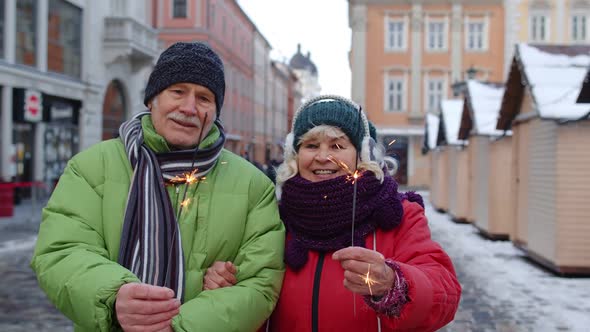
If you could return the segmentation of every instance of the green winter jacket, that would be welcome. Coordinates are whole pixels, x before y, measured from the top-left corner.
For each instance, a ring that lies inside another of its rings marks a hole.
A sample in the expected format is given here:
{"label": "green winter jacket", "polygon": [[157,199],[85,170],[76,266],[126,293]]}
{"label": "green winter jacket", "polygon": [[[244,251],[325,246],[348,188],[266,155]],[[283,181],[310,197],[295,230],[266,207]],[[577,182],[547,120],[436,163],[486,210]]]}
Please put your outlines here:
{"label": "green winter jacket", "polygon": [[[216,166],[198,186],[190,184],[187,194],[192,203],[183,212],[179,221],[184,255],[185,275],[185,300],[178,315],[173,319],[172,326],[175,331],[255,331],[272,312],[279,294],[284,272],[283,255],[285,231],[278,214],[273,185],[269,179],[248,162],[228,151],[223,150]],[[132,171],[121,140],[113,139],[98,144],[78,154],[70,160],[44,211],[31,266],[36,273],[40,285],[57,308],[74,322],[76,331],[104,331],[119,330],[114,307],[117,291],[123,283],[140,282],[133,273],[117,263],[122,226]],[[204,272],[216,261],[232,261],[238,268],[238,282],[235,286],[202,292]],[[142,122],[146,144],[156,152],[169,151],[166,141],[155,133],[149,116],[144,116]],[[183,194],[184,185],[167,187],[171,200],[177,209],[180,203],[175,190]],[[220,135],[215,125],[201,145],[208,146]]]}

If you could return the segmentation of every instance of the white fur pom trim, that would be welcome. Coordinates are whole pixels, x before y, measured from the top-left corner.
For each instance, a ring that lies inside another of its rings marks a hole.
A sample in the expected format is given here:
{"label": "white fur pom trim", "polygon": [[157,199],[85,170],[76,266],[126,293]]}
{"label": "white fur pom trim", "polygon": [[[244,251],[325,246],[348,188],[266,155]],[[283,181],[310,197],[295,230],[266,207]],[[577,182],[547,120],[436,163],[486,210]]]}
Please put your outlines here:
{"label": "white fur pom trim", "polygon": [[284,145],[284,152],[283,161],[286,161],[290,159],[290,157],[295,155],[294,146],[294,133],[290,132],[286,137]]}
{"label": "white fur pom trim", "polygon": [[369,136],[365,136],[362,141],[361,145],[360,158],[362,162],[367,162],[371,160],[371,146],[370,142],[371,138]]}

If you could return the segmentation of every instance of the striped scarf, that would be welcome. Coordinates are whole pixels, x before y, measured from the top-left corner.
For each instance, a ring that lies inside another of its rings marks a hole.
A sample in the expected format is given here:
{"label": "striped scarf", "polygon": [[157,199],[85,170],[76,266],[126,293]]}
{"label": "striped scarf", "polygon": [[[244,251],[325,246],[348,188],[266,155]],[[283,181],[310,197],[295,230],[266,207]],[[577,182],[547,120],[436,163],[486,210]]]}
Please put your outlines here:
{"label": "striped scarf", "polygon": [[219,123],[215,123],[221,132],[219,138],[209,147],[190,150],[156,153],[144,144],[143,132],[141,122],[142,117],[150,113],[143,111],[121,125],[119,132],[133,169],[133,175],[127,201],[119,253],[118,262],[131,271],[143,282],[148,284],[167,287],[173,290],[177,299],[183,301],[184,281],[184,263],[180,232],[172,204],[162,179],[168,180],[198,168],[197,176],[204,176],[212,169],[221,153],[225,140],[223,129]]}

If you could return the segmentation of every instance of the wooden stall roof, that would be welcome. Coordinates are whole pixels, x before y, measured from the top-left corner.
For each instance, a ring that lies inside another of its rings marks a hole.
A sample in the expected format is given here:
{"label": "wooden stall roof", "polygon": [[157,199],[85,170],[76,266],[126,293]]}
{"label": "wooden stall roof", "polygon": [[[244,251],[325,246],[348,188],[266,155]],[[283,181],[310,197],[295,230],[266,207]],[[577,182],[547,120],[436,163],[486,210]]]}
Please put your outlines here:
{"label": "wooden stall roof", "polygon": [[[507,80],[505,92],[502,100],[501,107],[497,124],[496,129],[501,130],[510,130],[512,125],[512,121],[518,114],[524,94],[524,86],[523,82],[524,74],[521,70],[522,65],[519,58],[516,54],[513,58]],[[518,48],[516,48],[516,52],[518,52]]]}
{"label": "wooden stall roof", "polygon": [[[496,128],[499,130],[510,130],[512,126],[512,122],[518,115],[524,94],[525,86],[529,85],[530,81],[524,69],[525,64],[520,54],[520,48],[523,47],[522,44],[518,44],[512,61],[506,84],[506,89],[502,101],[500,113]],[[531,44],[530,46],[548,54],[563,55],[573,57],[580,55],[590,55],[590,45],[537,45]],[[537,103],[536,96],[532,94],[533,103]]]}
{"label": "wooden stall roof", "polygon": [[472,129],[473,125],[473,120],[471,114],[470,110],[469,112],[468,101],[467,97],[466,95],[461,118],[461,119],[458,138],[461,140],[467,140]]}
{"label": "wooden stall roof", "polygon": [[584,80],[581,90],[576,101],[578,103],[590,103],[590,67],[589,69]]}

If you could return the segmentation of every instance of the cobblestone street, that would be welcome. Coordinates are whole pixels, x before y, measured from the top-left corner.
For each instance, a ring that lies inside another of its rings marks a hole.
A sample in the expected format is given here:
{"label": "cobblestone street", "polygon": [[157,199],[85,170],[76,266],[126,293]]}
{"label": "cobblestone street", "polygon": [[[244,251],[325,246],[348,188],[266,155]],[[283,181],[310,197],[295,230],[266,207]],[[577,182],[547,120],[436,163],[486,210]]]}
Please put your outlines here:
{"label": "cobblestone street", "polygon": [[0,278],[4,287],[0,287],[0,331],[5,332],[38,331],[73,331],[72,325],[69,320],[56,310],[38,286],[36,278],[29,266],[40,218],[40,205],[33,212],[30,202],[15,207],[15,216],[11,218],[0,218]]}
{"label": "cobblestone street", "polygon": [[[551,321],[544,329],[534,328],[544,313],[536,309],[547,304],[545,299],[536,296],[526,285],[515,280],[506,280],[518,296],[495,296],[486,289],[486,280],[480,280],[472,265],[479,259],[467,248],[460,248],[455,245],[458,236],[465,236],[453,230],[473,227],[469,225],[446,225],[451,222],[428,206],[427,213],[431,222],[432,235],[448,252],[452,257],[463,289],[463,293],[459,311],[454,321],[442,330],[446,332],[484,331],[516,332],[541,331],[583,331],[572,329],[561,321]],[[70,322],[53,307],[44,294],[38,287],[36,279],[29,266],[39,220],[39,216],[30,212],[30,207],[24,206],[17,207],[15,218],[0,218],[0,274],[4,287],[0,288],[0,331],[5,332],[28,331],[73,331]],[[541,282],[551,283],[554,277],[536,266]],[[586,307],[570,309],[590,316],[590,303]],[[590,289],[580,289],[580,296],[590,296]],[[581,282],[590,281],[584,278]],[[473,232],[471,236],[478,237]]]}
{"label": "cobblestone street", "polygon": [[[443,246],[453,260],[459,280],[462,286],[462,295],[459,310],[456,315],[454,321],[441,330],[446,332],[481,331],[519,332],[532,331],[532,327],[534,323],[534,317],[520,317],[516,320],[512,315],[513,304],[509,301],[504,301],[501,306],[495,306],[491,304],[479,280],[470,273],[470,261],[478,258],[476,257],[463,255],[463,253],[457,253],[449,250],[450,244],[453,239],[453,235],[448,233],[441,233],[444,229],[439,229],[431,225],[432,233],[432,237]],[[429,208],[428,216],[436,212]],[[471,225],[463,225],[467,228]],[[549,329],[546,331],[553,331]]]}
{"label": "cobblestone street", "polygon": [[32,252],[32,248],[14,251],[9,253],[5,252],[0,253],[0,273],[3,285],[0,289],[0,331],[6,332],[27,331],[72,331],[71,324],[47,299],[45,295],[38,287],[36,278],[29,267],[29,263]]}

